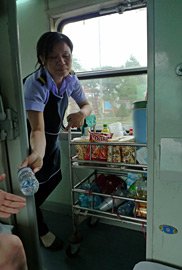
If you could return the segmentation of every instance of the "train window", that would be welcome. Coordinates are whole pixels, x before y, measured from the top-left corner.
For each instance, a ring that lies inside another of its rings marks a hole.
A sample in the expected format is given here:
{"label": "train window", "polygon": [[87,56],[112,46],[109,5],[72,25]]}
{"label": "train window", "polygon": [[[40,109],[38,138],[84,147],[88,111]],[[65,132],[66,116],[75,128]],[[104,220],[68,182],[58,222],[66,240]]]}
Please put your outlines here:
{"label": "train window", "polygon": [[[98,16],[91,18],[66,23],[61,31],[70,37],[74,44],[73,55],[73,68],[80,80],[83,86],[89,101],[92,105],[97,121],[97,129],[100,129],[103,123],[121,122],[126,129],[132,127],[132,106],[134,101],[144,99],[146,94],[147,86],[147,20],[146,7],[127,11],[121,14],[115,13],[102,16]],[[74,102],[70,101],[68,113],[76,109]]]}

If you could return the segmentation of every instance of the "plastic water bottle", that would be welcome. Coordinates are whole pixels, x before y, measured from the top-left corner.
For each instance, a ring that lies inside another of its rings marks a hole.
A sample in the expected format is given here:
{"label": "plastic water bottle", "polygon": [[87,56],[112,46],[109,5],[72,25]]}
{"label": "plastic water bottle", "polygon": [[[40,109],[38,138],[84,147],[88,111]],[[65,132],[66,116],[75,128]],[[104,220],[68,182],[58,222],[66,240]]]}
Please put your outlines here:
{"label": "plastic water bottle", "polygon": [[39,187],[39,183],[35,176],[35,175],[30,167],[24,167],[18,170],[18,179],[20,187],[21,192],[26,196],[31,196],[35,194],[38,191]]}
{"label": "plastic water bottle", "polygon": [[120,206],[119,207],[117,210],[117,213],[121,215],[128,216],[133,216],[134,206],[135,208],[135,203],[132,201],[127,201],[125,202]]}
{"label": "plastic water bottle", "polygon": [[[98,209],[102,211],[107,211],[113,208],[113,207],[117,207],[119,205],[123,202],[123,199],[121,198],[115,198],[115,199],[111,197],[107,197],[99,206]],[[125,191],[124,190],[116,189],[116,191],[112,194],[118,196],[123,196],[125,195]]]}
{"label": "plastic water bottle", "polygon": [[101,197],[97,195],[89,195],[85,194],[81,194],[80,193],[78,202],[81,207],[90,208],[97,209],[101,202]]}
{"label": "plastic water bottle", "polygon": [[84,194],[80,194],[79,197],[79,205],[82,207],[88,208],[89,207],[88,196],[89,195]]}

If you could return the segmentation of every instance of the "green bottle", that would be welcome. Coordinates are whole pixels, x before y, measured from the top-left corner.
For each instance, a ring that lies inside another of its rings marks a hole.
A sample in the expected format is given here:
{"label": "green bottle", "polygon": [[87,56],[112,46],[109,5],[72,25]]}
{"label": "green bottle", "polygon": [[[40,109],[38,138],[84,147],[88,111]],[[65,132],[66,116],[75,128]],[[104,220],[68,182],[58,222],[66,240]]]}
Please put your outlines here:
{"label": "green bottle", "polygon": [[103,124],[103,128],[101,132],[101,133],[105,133],[106,134],[110,133],[110,132],[109,128],[107,124]]}
{"label": "green bottle", "polygon": [[84,119],[84,123],[82,127],[81,134],[82,132],[82,136],[88,136],[89,134],[89,129],[88,125],[86,121],[86,119]]}

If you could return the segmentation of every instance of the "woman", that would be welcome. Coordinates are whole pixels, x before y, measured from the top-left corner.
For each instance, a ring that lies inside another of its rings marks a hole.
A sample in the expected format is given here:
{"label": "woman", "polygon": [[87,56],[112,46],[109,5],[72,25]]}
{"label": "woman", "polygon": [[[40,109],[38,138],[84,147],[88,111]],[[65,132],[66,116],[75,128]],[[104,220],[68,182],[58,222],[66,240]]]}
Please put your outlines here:
{"label": "woman", "polygon": [[[4,233],[0,233],[0,269],[3,270],[26,270],[27,268],[27,264],[26,257],[23,245],[19,237],[15,235],[11,234]],[[26,203],[26,202],[25,198],[4,191],[0,189],[0,217],[3,218],[8,218],[13,214],[17,214],[20,210],[21,208],[25,207]],[[5,178],[5,174],[1,174],[0,177],[0,181],[3,181]],[[1,223],[0,226],[1,228]]]}
{"label": "woman", "polygon": [[60,129],[63,125],[63,118],[68,105],[68,98],[71,96],[78,105],[80,109],[78,112],[70,114],[67,118],[68,124],[66,128],[67,130],[71,127],[82,127],[85,117],[91,114],[91,108],[77,77],[71,74],[73,44],[67,36],[56,32],[46,32],[39,38],[37,45],[37,57],[39,65],[39,69],[25,79],[24,85],[25,105],[27,113],[30,136],[30,145],[31,151],[29,156],[23,161],[22,166],[30,166],[36,174],[36,176],[40,183],[40,187],[38,191],[35,195],[37,214],[38,228],[41,241],[44,247],[54,250],[61,249],[63,245],[62,241],[55,236],[48,228],[44,221],[39,207],[56,187],[62,178],[60,166],[60,156],[59,133]]}

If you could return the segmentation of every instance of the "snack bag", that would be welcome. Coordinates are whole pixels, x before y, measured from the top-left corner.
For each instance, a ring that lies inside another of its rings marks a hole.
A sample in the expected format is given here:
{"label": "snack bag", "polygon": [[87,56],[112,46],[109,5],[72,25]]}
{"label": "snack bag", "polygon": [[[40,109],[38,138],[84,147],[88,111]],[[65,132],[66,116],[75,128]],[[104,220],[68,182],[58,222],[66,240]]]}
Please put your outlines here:
{"label": "snack bag", "polygon": [[109,145],[108,148],[107,161],[110,162],[118,163],[121,162],[121,147],[118,145],[115,146]]}
{"label": "snack bag", "polygon": [[88,146],[86,145],[77,145],[75,146],[77,154],[79,160],[85,160],[88,148]]}
{"label": "snack bag", "polygon": [[[91,148],[91,160],[96,160],[107,161],[108,151],[108,146],[106,145],[92,145]],[[111,139],[113,134],[104,134],[96,132],[90,132],[90,142],[107,142],[109,138],[110,139]]]}
{"label": "snack bag", "polygon": [[122,155],[122,159],[123,163],[137,164],[136,163],[136,155],[134,147],[130,146],[121,146]]}
{"label": "snack bag", "polygon": [[[75,147],[77,156],[79,160],[85,160],[86,155],[88,150],[88,144],[76,144]],[[79,142],[87,142],[90,140],[86,139],[80,138],[75,138],[74,141]]]}

